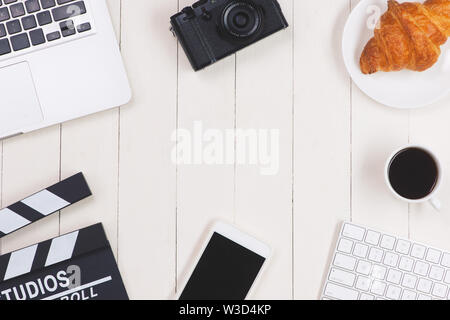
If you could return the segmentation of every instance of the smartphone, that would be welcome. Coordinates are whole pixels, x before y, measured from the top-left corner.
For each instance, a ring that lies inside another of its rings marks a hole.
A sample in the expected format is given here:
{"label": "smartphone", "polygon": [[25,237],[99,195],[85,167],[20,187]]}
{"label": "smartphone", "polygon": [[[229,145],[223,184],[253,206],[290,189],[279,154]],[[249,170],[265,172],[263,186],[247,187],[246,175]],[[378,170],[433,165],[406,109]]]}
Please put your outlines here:
{"label": "smartphone", "polygon": [[271,253],[270,247],[230,225],[221,222],[214,225],[208,237],[201,254],[196,263],[184,287],[178,296],[179,300],[243,300],[248,297],[253,286],[257,279],[260,275]]}

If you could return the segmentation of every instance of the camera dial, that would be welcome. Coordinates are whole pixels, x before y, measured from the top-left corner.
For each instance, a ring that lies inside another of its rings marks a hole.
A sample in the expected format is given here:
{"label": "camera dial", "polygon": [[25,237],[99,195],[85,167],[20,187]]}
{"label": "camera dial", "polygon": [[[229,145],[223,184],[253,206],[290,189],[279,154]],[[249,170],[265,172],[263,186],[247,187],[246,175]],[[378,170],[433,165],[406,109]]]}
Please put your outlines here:
{"label": "camera dial", "polygon": [[227,5],[223,11],[222,18],[222,22],[224,30],[228,33],[234,37],[239,38],[247,38],[253,36],[259,30],[262,23],[262,16],[261,12],[251,1],[245,0],[240,0],[234,1]]}

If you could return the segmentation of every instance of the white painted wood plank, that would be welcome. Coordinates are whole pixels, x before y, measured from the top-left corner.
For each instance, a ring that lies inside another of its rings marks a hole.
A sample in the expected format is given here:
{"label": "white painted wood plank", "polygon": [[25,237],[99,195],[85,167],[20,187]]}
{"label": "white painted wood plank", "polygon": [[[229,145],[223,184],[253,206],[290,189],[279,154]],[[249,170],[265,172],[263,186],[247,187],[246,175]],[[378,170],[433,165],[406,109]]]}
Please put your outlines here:
{"label": "white painted wood plank", "polygon": [[[3,150],[2,205],[7,206],[24,198],[59,181],[60,146],[59,131],[59,125],[3,141]],[[59,235],[59,214],[54,214],[20,230],[2,239],[2,253],[9,252]]]}
{"label": "white painted wood plank", "polygon": [[175,285],[175,166],[171,163],[170,156],[172,145],[170,137],[176,126],[177,45],[175,40],[168,31],[168,17],[177,11],[177,1],[157,0],[135,0],[122,2],[122,51],[129,74],[134,97],[129,105],[121,109],[120,119],[119,186],[119,243],[118,260],[130,298],[155,298],[164,299],[174,292]]}
{"label": "white painted wood plank", "polygon": [[[292,56],[293,42],[293,26],[264,40],[238,53],[237,58],[236,124],[238,129],[250,130],[259,136],[259,143],[264,143],[262,134],[273,133],[274,143],[269,139],[265,145],[273,156],[271,160],[273,169],[269,170],[267,164],[255,165],[248,163],[236,166],[236,222],[252,234],[269,244],[273,251],[273,256],[255,292],[254,299],[292,299],[292,138],[293,62]],[[292,23],[292,0],[279,1],[289,23]],[[249,139],[237,136],[237,143],[248,143]],[[246,152],[252,150],[253,146],[247,145]],[[266,153],[259,144],[258,152]],[[262,171],[264,167],[268,171],[266,176]]]}
{"label": "white painted wood plank", "polygon": [[327,0],[323,1],[295,1],[295,110],[294,123],[295,127],[294,186],[294,271],[295,299],[318,299],[324,279],[339,222],[350,217],[350,154],[351,150],[350,139],[350,83],[340,53],[342,31],[349,12],[349,2],[345,0]]}
{"label": "white painted wood plank", "polygon": [[[218,164],[209,164],[202,161],[197,165],[191,165],[184,161],[178,166],[177,187],[177,254],[178,284],[182,283],[198,254],[206,233],[215,221],[222,220],[233,223],[234,199],[234,165],[220,163],[220,158]],[[192,139],[205,139],[204,133],[208,130],[213,130],[219,134],[225,135],[226,130],[234,130],[235,116],[235,56],[230,57],[198,72],[193,71],[181,46],[179,52],[178,117],[178,127],[195,135]],[[180,7],[192,5],[192,0],[181,0]],[[196,135],[194,127],[199,125],[203,127],[201,135]],[[202,147],[212,146],[212,142],[201,141]],[[227,151],[223,156],[227,157]]]}
{"label": "white painted wood plank", "polygon": [[111,110],[67,123],[62,125],[61,156],[61,174],[63,179],[68,177],[78,172],[83,172],[91,189],[93,196],[77,204],[61,211],[61,232],[66,233],[95,223],[102,222],[114,252],[117,248],[117,229],[118,211],[117,207],[118,187],[118,110]]}
{"label": "white painted wood plank", "polygon": [[[61,169],[62,179],[81,171],[83,172],[94,196],[81,203],[63,210],[61,216],[61,232],[66,233],[102,221],[114,252],[117,254],[118,186],[118,154],[119,124],[119,111],[117,108],[62,124],[61,149]],[[120,26],[120,0],[108,1],[113,22],[115,26]]]}
{"label": "white painted wood plank", "polygon": [[385,183],[384,172],[385,163],[392,152],[399,147],[408,143],[408,111],[391,109],[374,102],[353,85],[353,138],[352,199],[352,216],[354,221],[363,224],[402,236],[408,236],[408,205],[397,200],[390,192]]}
{"label": "white painted wood plank", "polygon": [[442,187],[437,197],[442,201],[442,209],[440,213],[436,212],[431,205],[427,203],[410,206],[410,235],[412,239],[442,248],[450,251],[450,234],[448,231],[450,227],[450,202],[447,196],[450,192],[450,178],[449,174],[450,166],[450,151],[448,147],[448,138],[450,135],[450,129],[448,125],[448,121],[450,114],[449,104],[450,99],[447,98],[438,103],[428,107],[411,111],[410,131],[410,142],[413,144],[420,144],[428,147],[438,154],[440,158],[444,174]]}

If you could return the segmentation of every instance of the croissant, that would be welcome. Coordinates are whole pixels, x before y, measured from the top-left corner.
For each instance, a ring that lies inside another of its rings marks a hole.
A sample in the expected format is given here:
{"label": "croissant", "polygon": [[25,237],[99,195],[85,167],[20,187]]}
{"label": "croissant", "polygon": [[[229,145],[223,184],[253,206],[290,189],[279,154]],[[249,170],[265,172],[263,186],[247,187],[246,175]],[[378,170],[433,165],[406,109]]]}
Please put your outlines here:
{"label": "croissant", "polygon": [[450,0],[427,0],[424,4],[407,2],[401,4],[393,0],[388,0],[388,11],[382,16],[378,25],[374,32],[374,36],[366,45],[360,58],[360,67],[363,74],[371,74],[381,71],[387,72],[405,69],[421,72],[433,66],[438,60],[441,53],[440,46],[446,43],[447,39],[450,35]]}

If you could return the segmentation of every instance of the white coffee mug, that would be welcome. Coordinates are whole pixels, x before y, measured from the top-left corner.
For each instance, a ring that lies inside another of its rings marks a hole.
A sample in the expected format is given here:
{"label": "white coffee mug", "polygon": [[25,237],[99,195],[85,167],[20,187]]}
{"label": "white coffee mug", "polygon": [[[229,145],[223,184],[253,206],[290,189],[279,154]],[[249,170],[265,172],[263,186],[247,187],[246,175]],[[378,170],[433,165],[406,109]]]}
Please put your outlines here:
{"label": "white coffee mug", "polygon": [[[441,203],[436,197],[436,195],[439,190],[441,186],[443,174],[441,163],[435,153],[428,148],[420,145],[406,145],[394,151],[388,159],[387,159],[385,167],[385,181],[388,187],[394,195],[395,197],[408,203],[415,204],[421,203],[428,202],[439,212],[441,208]],[[409,199],[402,196],[395,190],[391,184],[389,177],[389,173],[391,164],[395,157],[402,151],[410,148],[415,148],[420,149],[424,151],[430,155],[433,159],[437,167],[437,180],[434,189],[426,197],[419,199]]]}

